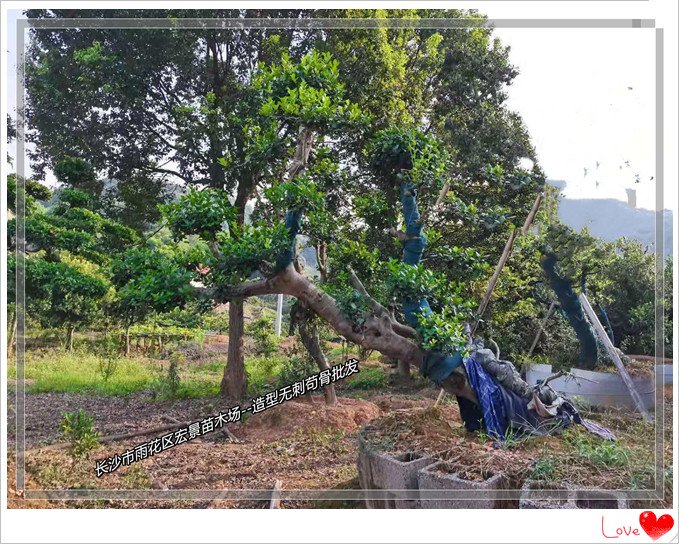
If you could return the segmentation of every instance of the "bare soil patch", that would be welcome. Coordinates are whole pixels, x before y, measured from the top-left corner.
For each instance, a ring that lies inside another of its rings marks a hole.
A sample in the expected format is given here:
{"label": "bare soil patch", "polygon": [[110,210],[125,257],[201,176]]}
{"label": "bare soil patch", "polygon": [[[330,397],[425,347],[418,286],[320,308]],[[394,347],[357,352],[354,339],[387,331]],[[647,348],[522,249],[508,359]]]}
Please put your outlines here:
{"label": "bare soil patch", "polygon": [[344,398],[335,406],[326,406],[322,397],[313,397],[311,402],[298,402],[290,401],[251,417],[244,426],[245,437],[252,440],[277,439],[291,435],[300,430],[335,431],[343,431],[349,433],[355,433],[361,426],[382,414],[382,410],[374,403],[363,399]]}

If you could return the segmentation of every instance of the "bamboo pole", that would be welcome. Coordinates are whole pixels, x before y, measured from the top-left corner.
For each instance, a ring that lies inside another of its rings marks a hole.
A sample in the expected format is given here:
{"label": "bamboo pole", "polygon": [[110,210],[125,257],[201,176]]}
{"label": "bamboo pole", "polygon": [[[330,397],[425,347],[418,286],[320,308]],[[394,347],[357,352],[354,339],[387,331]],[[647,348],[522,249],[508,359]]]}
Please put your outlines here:
{"label": "bamboo pole", "polygon": [[643,416],[646,421],[652,421],[652,417],[648,413],[642,400],[633,383],[631,378],[614,346],[604,328],[593,309],[585,294],[581,292],[579,299],[600,340],[603,344],[614,363],[634,402],[638,410]]}
{"label": "bamboo pole", "polygon": [[542,193],[539,193],[527,217],[521,230],[517,229],[513,229],[506,243],[502,254],[491,279],[488,285],[484,296],[477,311],[477,317],[472,328],[472,336],[477,328],[481,318],[487,307],[502,270],[510,255],[515,240],[520,233],[525,234],[528,230],[533,222],[538,211],[542,200]]}
{"label": "bamboo pole", "polygon": [[[515,240],[519,234],[519,230],[515,228],[512,231],[505,245],[504,250],[488,285],[486,291],[477,311],[477,317],[470,329],[469,337],[472,337],[478,326],[481,318],[490,300],[492,293],[499,278],[501,272],[508,259]],[[539,192],[521,230],[521,234],[526,234],[534,221],[541,204],[543,198],[543,194]],[[441,389],[435,403],[435,407],[441,402],[445,393],[444,389]],[[442,199],[443,192],[443,189],[439,198]]]}

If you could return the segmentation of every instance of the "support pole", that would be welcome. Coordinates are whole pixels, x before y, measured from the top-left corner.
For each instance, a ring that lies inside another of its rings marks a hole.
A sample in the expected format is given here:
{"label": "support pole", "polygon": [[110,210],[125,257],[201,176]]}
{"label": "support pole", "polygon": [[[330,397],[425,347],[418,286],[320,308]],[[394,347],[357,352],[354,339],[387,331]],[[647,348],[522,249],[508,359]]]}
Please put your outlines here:
{"label": "support pole", "polygon": [[277,306],[275,324],[275,334],[280,337],[281,334],[282,315],[283,303],[283,294],[278,294],[277,301]]}
{"label": "support pole", "polygon": [[484,297],[481,302],[477,311],[477,318],[472,327],[472,335],[473,335],[486,308],[489,302],[496,284],[499,278],[500,274],[510,255],[515,240],[519,234],[526,234],[533,222],[541,204],[542,198],[542,193],[539,193],[521,229],[515,228],[511,233],[506,243],[502,254],[491,279],[487,287]]}
{"label": "support pole", "polygon": [[600,340],[603,344],[614,363],[634,402],[638,410],[643,416],[646,421],[652,421],[652,418],[645,408],[644,404],[631,379],[619,355],[616,351],[609,337],[593,309],[585,294],[581,292],[579,299]]}
{"label": "support pole", "polygon": [[[483,299],[477,311],[477,317],[473,324],[468,328],[468,336],[471,342],[472,337],[489,302],[493,291],[502,270],[509,257],[514,242],[519,233],[519,229],[515,228],[511,233],[507,241],[500,259],[492,276],[487,288]],[[534,221],[541,204],[544,194],[539,192],[521,230],[521,234],[526,234]],[[436,407],[441,402],[445,393],[444,389],[441,389],[439,394],[435,403]],[[448,189],[445,186],[438,198],[437,204],[443,200]]]}

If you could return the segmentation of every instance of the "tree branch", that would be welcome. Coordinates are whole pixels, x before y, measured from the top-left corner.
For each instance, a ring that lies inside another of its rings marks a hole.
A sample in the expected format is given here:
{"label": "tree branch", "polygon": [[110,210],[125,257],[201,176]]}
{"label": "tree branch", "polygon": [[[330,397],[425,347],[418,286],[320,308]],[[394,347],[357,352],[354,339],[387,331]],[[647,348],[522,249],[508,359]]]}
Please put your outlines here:
{"label": "tree branch", "polygon": [[392,330],[397,334],[406,338],[415,339],[418,335],[415,329],[406,325],[400,323],[393,318],[391,312],[370,295],[367,291],[364,286],[351,267],[347,267],[348,270],[350,282],[358,292],[368,300],[375,314],[381,317],[386,317]]}

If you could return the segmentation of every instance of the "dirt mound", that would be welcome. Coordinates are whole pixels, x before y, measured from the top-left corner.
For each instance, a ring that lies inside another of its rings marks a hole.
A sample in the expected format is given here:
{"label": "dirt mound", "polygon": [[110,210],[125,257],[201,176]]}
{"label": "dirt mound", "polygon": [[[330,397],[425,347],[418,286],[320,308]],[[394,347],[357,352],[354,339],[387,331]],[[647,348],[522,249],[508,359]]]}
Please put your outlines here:
{"label": "dirt mound", "polygon": [[337,406],[326,406],[322,397],[309,402],[302,402],[290,401],[252,416],[243,427],[248,439],[259,439],[274,440],[292,435],[299,430],[339,430],[351,433],[358,431],[361,426],[381,415],[381,410],[376,404],[362,399],[339,398]]}
{"label": "dirt mound", "polygon": [[381,418],[376,420],[366,427],[365,436],[369,443],[378,449],[394,452],[401,451],[413,451],[435,453],[449,448],[465,436],[465,432],[452,408],[441,406],[431,406],[424,408],[402,409],[396,410]]}
{"label": "dirt mound", "polygon": [[[428,397],[422,398],[410,398],[394,395],[377,395],[371,397],[370,400],[377,404],[383,412],[389,412],[397,410],[410,409],[423,409],[431,406],[434,404],[434,400]],[[450,417],[454,418],[457,413],[457,409],[454,414]]]}

